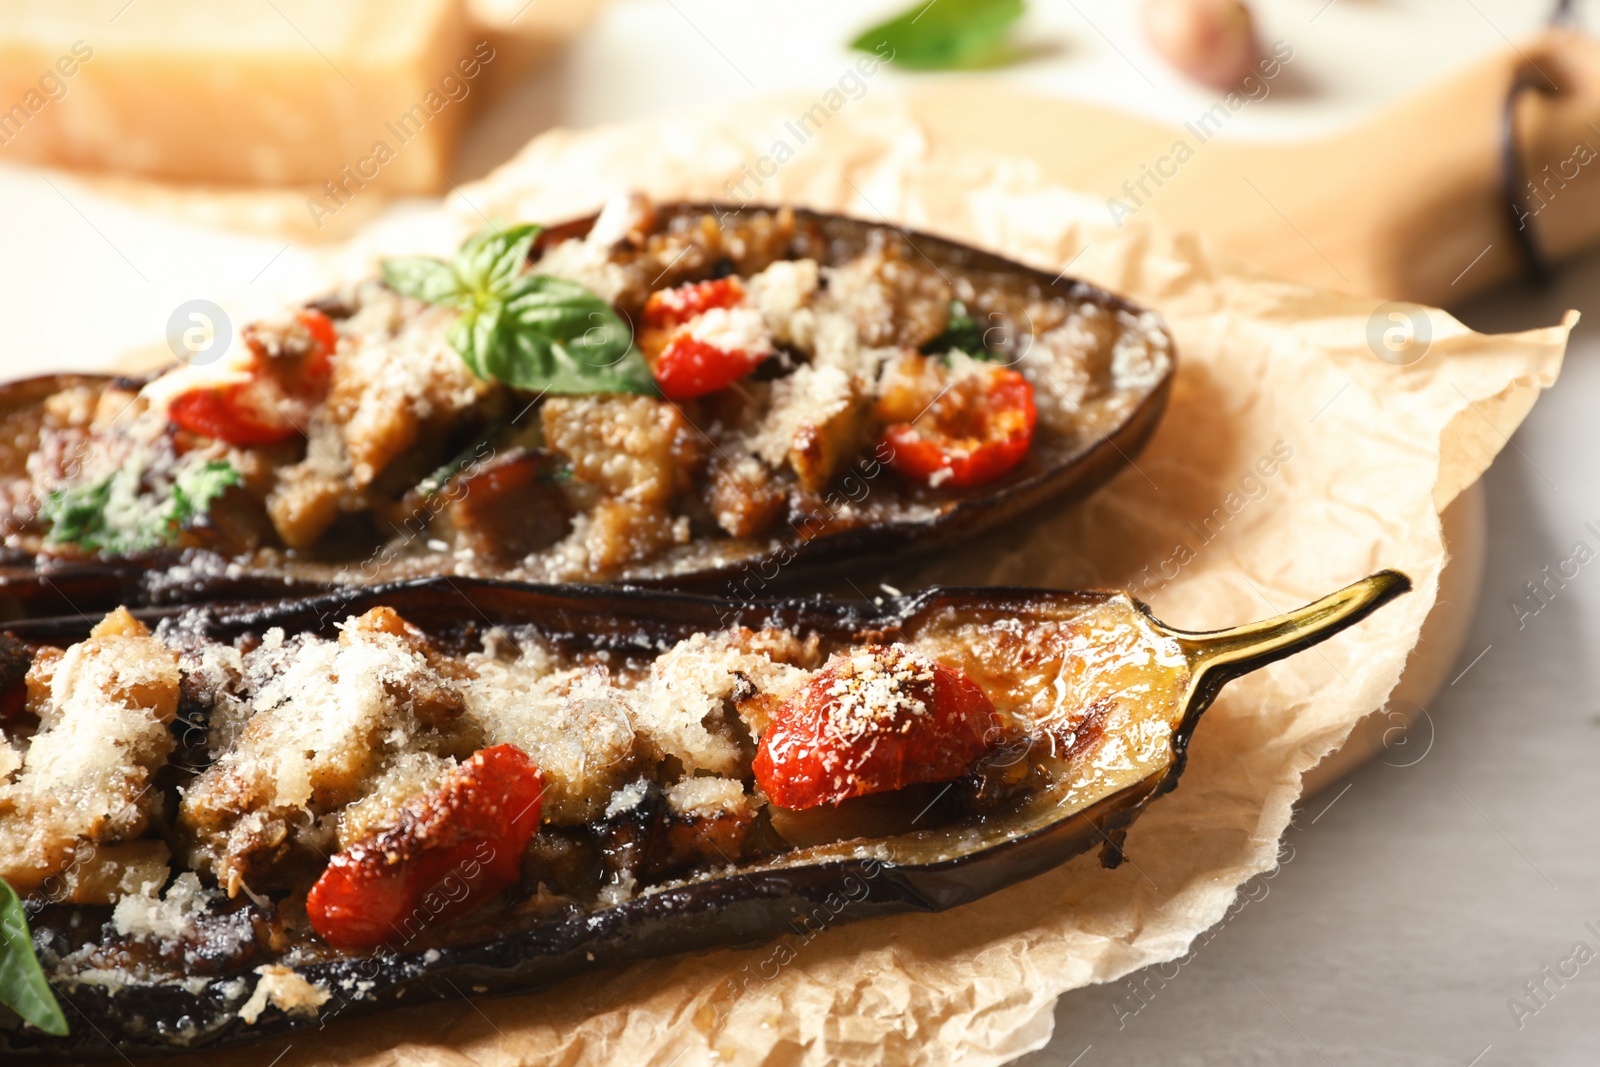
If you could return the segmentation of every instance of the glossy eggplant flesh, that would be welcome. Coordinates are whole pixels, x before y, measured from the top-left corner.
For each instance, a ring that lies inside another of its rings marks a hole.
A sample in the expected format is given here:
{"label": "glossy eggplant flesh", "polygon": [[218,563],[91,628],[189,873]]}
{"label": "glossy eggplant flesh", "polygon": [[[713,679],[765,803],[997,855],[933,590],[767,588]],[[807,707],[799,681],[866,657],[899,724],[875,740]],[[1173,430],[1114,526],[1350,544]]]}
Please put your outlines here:
{"label": "glossy eggplant flesh", "polygon": [[[1389,571],[1288,619],[1209,636],[1172,632],[1125,595],[996,589],[934,591],[873,606],[818,599],[751,606],[682,594],[436,579],[283,604],[115,612],[86,635],[81,618],[23,622],[0,650],[0,679],[8,681],[0,806],[0,874],[26,897],[38,953],[75,1026],[68,1040],[0,1022],[0,1043],[45,1055],[177,1050],[241,1041],[463,988],[508,993],[628,960],[787,935],[806,938],[835,923],[896,911],[946,909],[1034,875],[1094,846],[1114,866],[1127,828],[1148,801],[1174,785],[1194,722],[1225,680],[1329,636],[1408,587]],[[433,800],[483,755],[516,749],[542,773],[541,804],[506,880],[490,887],[462,865],[430,870],[375,944],[349,948],[350,914],[326,908],[333,877],[376,841],[402,864],[359,886],[377,892],[433,837],[406,837],[425,808],[469,820],[472,811]],[[966,709],[993,708],[979,748],[951,763],[959,722],[932,675],[961,679]],[[780,808],[816,753],[857,796]],[[762,764],[818,690],[836,712],[788,762]]]}
{"label": "glossy eggplant flesh", "polygon": [[[617,201],[602,215],[546,230],[525,269],[580,285],[608,303],[631,327],[662,395],[533,392],[482,378],[451,348],[455,309],[402,295],[378,279],[359,282],[275,319],[250,324],[219,362],[177,368],[147,381],[63,374],[0,387],[0,619],[217,598],[273,597],[440,574],[534,581],[620,582],[769,596],[821,566],[856,567],[988,529],[1046,501],[1063,502],[1097,487],[1135,456],[1158,424],[1176,365],[1171,338],[1157,316],[1109,293],[957,244],[881,224],[801,210]],[[603,378],[562,389],[621,388]]]}

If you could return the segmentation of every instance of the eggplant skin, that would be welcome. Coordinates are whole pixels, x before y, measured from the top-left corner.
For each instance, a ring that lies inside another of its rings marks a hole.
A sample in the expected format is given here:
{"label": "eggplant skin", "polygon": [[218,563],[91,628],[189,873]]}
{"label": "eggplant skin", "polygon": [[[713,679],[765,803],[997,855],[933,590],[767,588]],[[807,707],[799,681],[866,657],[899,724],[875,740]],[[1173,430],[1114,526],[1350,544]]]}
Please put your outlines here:
{"label": "eggplant skin", "polygon": [[[1036,438],[1035,455],[988,487],[949,495],[923,517],[906,517],[803,535],[799,530],[822,517],[797,517],[797,526],[774,544],[739,543],[741,556],[695,569],[618,574],[617,582],[653,588],[693,590],[746,600],[808,589],[827,579],[881,573],[886,565],[952,546],[1044,506],[1065,504],[1091,494],[1137,457],[1154,434],[1166,409],[1178,363],[1176,347],[1169,344],[1165,372],[1145,389],[1123,419],[1104,432],[1052,444],[1049,456]],[[0,621],[111,609],[119,605],[154,605],[312,595],[336,588],[333,566],[300,569],[272,561],[232,560],[203,549],[149,553],[129,558],[53,558],[0,548]],[[951,240],[894,227],[926,259],[949,271],[1000,274],[1021,286],[1118,311],[1139,314],[1146,309],[1088,283],[1038,270]],[[58,387],[103,385],[119,379],[86,375],[58,375],[0,384],[0,416],[41,401]],[[883,224],[795,208],[796,219],[821,227],[831,238],[852,239]],[[875,459],[867,458],[864,467],[841,477],[827,499],[838,502],[859,492],[872,477],[893,478]],[[658,204],[658,213],[731,215],[768,208],[708,203]],[[596,219],[591,216],[546,228],[536,252],[560,240],[585,235]],[[378,573],[372,583],[393,578]]]}
{"label": "eggplant skin", "polygon": [[[334,992],[317,1015],[288,1015],[273,1006],[248,1026],[235,1014],[243,999],[223,995],[228,978],[213,979],[198,993],[176,985],[107,986],[57,982],[73,1034],[59,1039],[20,1026],[14,1015],[0,1021],[0,1053],[7,1062],[181,1052],[247,1042],[419,1000],[452,998],[467,987],[499,994],[523,992],[597,969],[683,952],[764,941],[786,935],[808,939],[837,924],[896,913],[944,911],[1040,874],[1096,846],[1104,846],[1103,861],[1116,865],[1121,838],[1149,801],[1175,786],[1183,748],[1202,706],[1191,707],[1174,741],[1180,757],[1163,770],[1060,820],[966,855],[951,857],[935,840],[927,846],[928,862],[892,865],[872,859],[839,860],[745,872],[668,888],[599,911],[572,910],[485,943],[418,952],[351,958],[300,967],[297,974]],[[136,613],[149,624],[170,620],[220,641],[270,628],[330,633],[342,619],[383,603],[414,619],[441,645],[465,647],[489,618],[497,624],[531,624],[552,640],[590,648],[649,649],[722,625],[779,625],[845,639],[866,632],[895,630],[936,611],[1002,607],[1019,615],[1108,599],[1114,594],[1011,589],[933,589],[879,605],[816,598],[741,605],[718,598],[601,586],[536,586],[457,579],[433,579],[313,598],[264,604],[145,609]],[[24,621],[10,629],[22,639],[58,644],[82,638],[92,622],[75,617]]]}
{"label": "eggplant skin", "polygon": [[468,988],[494,994],[528,992],[577,975],[625,963],[705,949],[762,942],[790,934],[806,940],[835,925],[908,911],[937,912],[968,902],[1047,871],[1109,839],[1115,841],[1161,787],[1145,781],[1043,832],[969,857],[926,866],[892,867],[871,860],[757,873],[663,891],[596,913],[579,913],[479,946],[438,950],[438,957],[379,956],[299,968],[297,974],[335,992],[315,1016],[268,1009],[250,1026],[235,1014],[241,1000],[226,1001],[215,980],[197,995],[175,985],[131,987],[115,992],[99,985],[56,986],[74,1033],[63,1040],[0,1022],[0,1052],[8,1061],[40,1062],[183,1052],[242,1044],[309,1027],[323,1027],[337,1018],[367,1015],[426,1000],[449,1000]]}

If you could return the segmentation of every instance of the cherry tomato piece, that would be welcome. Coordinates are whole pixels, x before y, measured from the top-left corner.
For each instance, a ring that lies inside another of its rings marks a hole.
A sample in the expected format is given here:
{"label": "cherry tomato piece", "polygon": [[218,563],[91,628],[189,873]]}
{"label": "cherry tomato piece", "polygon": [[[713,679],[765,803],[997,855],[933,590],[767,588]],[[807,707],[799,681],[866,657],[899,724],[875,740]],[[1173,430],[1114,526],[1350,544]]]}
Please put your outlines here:
{"label": "cherry tomato piece", "polygon": [[838,656],[779,708],[760,741],[753,765],[755,779],[773,803],[787,809],[805,809],[920,783],[946,781],[962,776],[999,736],[1000,722],[990,699],[964,672],[899,648],[866,646]]}
{"label": "cherry tomato piece", "polygon": [[332,321],[326,314],[316,308],[303,308],[297,315],[298,320],[312,336],[322,354],[330,354],[337,346],[338,340],[336,330]]}
{"label": "cherry tomato piece", "polygon": [[241,335],[252,356],[247,367],[258,380],[269,381],[289,394],[302,397],[317,397],[325,390],[332,375],[331,358],[338,345],[337,331],[330,317],[315,308],[304,308],[295,314],[298,330],[275,324],[252,323],[242,328]]}
{"label": "cherry tomato piece", "polygon": [[1035,430],[1037,415],[1033,387],[1018,371],[992,367],[985,379],[974,378],[951,385],[915,422],[890,425],[882,439],[894,451],[890,464],[902,476],[936,487],[968,488],[986,484],[1011,470],[1027,455]]}
{"label": "cherry tomato piece", "polygon": [[308,895],[305,906],[313,928],[327,943],[338,949],[362,950],[411,940],[427,929],[471,910],[520,880],[523,854],[540,823],[543,777],[521,748],[504,743],[476,752],[437,788],[404,804],[392,824],[335,855]]}
{"label": "cherry tomato piece", "polygon": [[683,332],[669,339],[652,366],[656,381],[664,397],[673,401],[683,401],[721,390],[749,374],[765,357],[765,353],[753,354],[740,350],[725,350]]}
{"label": "cherry tomato piece", "polygon": [[250,381],[197,389],[178,395],[168,403],[168,417],[170,422],[196,435],[217,439],[238,447],[260,447],[274,445],[292,438],[299,430],[274,404],[262,382]]}
{"label": "cherry tomato piece", "polygon": [[745,293],[743,285],[734,277],[683,285],[675,288],[656,291],[648,297],[643,314],[645,328],[667,329],[684,324],[713,308],[733,308],[743,301]]}
{"label": "cherry tomato piece", "polygon": [[309,387],[321,387],[331,376],[331,357],[338,345],[337,332],[332,321],[325,313],[313,308],[304,308],[297,315],[298,321],[310,334],[314,343],[312,350],[306,355],[301,377]]}

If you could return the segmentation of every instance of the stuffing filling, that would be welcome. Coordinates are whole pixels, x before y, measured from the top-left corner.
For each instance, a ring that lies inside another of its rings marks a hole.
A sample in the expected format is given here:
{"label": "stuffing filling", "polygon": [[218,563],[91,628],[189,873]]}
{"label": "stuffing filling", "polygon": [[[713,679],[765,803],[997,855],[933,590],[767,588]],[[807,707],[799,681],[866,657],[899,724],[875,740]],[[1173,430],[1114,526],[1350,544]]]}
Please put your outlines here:
{"label": "stuffing filling", "polygon": [[[733,627],[621,652],[525,628],[479,627],[429,635],[389,607],[347,617],[327,636],[276,629],[220,642],[180,615],[152,632],[121,608],[65,650],[0,635],[0,876],[30,901],[41,958],[55,976],[81,982],[253,980],[257,1001],[315,1010],[316,994],[283,969],[359,951],[424,951],[775,861],[815,846],[998,816],[1050,781],[1077,781],[1169,753],[1170,725],[1142,734],[1093,669],[1098,643],[1121,641],[1113,670],[1144,669],[1127,639],[1078,619],[938,619],[903,635],[864,634],[849,642],[786,629]],[[1176,647],[1154,652],[1182,664]]]}
{"label": "stuffing filling", "polygon": [[[508,383],[509,370],[470,363],[459,350],[460,310],[369,280],[245,330],[220,363],[177,368],[149,382],[77,383],[0,417],[0,539],[12,551],[61,557],[187,551],[345,583],[444,573],[551,581],[630,579],[696,571],[854,525],[927,516],[972,490],[1035,472],[1117,424],[1169,370],[1170,341],[1156,317],[1120,309],[1090,291],[1042,284],[1021,272],[932,259],[899,231],[756,209],[723,216],[652,205],[634,196],[610,204],[587,236],[547,235],[519,270],[597,297],[628,326],[646,379],[633,393],[602,373],[585,384],[566,379],[538,389]],[[855,474],[871,491],[841,491]]]}

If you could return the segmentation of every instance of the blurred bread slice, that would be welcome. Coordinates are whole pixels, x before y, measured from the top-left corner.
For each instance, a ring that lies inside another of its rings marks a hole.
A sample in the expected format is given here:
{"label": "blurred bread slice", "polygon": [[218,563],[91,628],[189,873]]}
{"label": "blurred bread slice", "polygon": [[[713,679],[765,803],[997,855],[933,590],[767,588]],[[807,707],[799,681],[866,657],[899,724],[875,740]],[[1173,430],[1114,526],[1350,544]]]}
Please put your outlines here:
{"label": "blurred bread slice", "polygon": [[460,0],[9,0],[0,7],[0,160],[48,163],[184,181],[303,186],[322,191],[335,209],[375,187],[391,192],[435,192],[443,186],[458,128],[485,73],[493,67],[493,45],[471,32]]}

